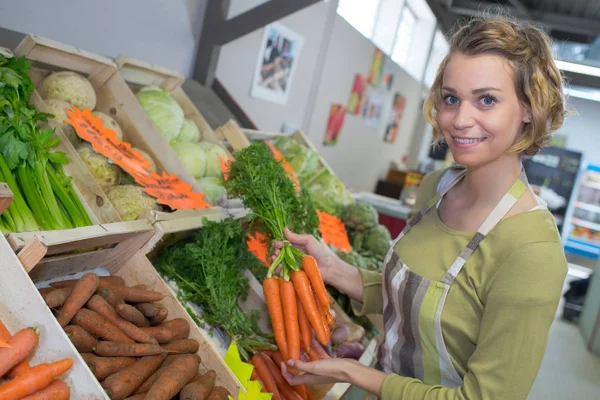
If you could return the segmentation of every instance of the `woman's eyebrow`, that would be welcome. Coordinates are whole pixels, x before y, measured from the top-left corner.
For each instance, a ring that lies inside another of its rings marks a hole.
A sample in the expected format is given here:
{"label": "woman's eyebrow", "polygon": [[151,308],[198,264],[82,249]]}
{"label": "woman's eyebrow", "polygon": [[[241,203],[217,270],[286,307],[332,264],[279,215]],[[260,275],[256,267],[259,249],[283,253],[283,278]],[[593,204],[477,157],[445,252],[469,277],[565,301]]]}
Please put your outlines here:
{"label": "woman's eyebrow", "polygon": [[482,88],[476,89],[472,91],[472,94],[477,94],[485,92],[494,91],[501,91],[500,89],[492,87],[486,87]]}

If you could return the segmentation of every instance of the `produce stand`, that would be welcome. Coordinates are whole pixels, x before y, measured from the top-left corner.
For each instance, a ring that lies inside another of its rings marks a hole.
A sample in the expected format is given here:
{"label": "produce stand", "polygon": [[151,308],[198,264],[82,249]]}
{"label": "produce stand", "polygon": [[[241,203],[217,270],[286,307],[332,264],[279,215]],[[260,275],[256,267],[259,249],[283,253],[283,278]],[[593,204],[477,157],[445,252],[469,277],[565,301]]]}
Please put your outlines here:
{"label": "produce stand", "polygon": [[[224,386],[236,397],[241,385],[211,344],[211,340],[201,331],[178,300],[175,294],[163,280],[146,257],[140,250],[155,233],[149,221],[141,220],[126,223],[118,223],[78,229],[77,235],[70,231],[56,232],[56,235],[37,236],[42,244],[47,247],[47,256],[28,274],[34,282],[46,281],[100,268],[108,271],[111,275],[120,276],[128,286],[145,285],[147,289],[161,293],[166,297],[160,302],[169,312],[169,318],[183,318],[191,325],[190,338],[196,340],[201,344],[197,353],[201,358],[201,369],[207,370],[211,369],[217,372],[217,384]],[[7,240],[2,239],[3,243],[8,243],[14,252],[21,250],[27,243],[27,239],[9,234]],[[28,297],[37,298],[50,317],[54,319],[30,281]],[[62,333],[58,333],[52,337],[67,337]],[[90,372],[88,381],[96,381]],[[125,232],[121,229],[124,224],[128,224]],[[69,254],[76,249],[80,250],[75,254]],[[69,232],[72,236],[65,236],[65,232]],[[78,380],[76,386],[81,385]]]}

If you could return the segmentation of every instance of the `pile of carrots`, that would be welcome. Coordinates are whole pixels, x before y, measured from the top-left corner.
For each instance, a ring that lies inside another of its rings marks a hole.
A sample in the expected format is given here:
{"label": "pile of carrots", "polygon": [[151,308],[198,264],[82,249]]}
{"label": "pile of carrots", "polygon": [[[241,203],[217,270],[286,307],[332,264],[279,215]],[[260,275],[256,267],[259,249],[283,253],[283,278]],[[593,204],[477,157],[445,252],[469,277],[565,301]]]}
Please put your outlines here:
{"label": "pile of carrots", "polygon": [[[67,400],[70,396],[70,390],[69,385],[57,378],[72,367],[73,361],[69,358],[51,363],[44,363],[31,367],[27,359],[34,351],[39,341],[39,328],[24,328],[12,336],[4,324],[0,321],[0,400],[42,400],[46,399],[59,400]],[[3,379],[7,382],[1,383]]]}
{"label": "pile of carrots", "polygon": [[188,322],[181,318],[168,321],[168,309],[154,303],[162,300],[164,296],[143,286],[128,287],[122,278],[114,276],[100,277],[94,274],[85,274],[81,279],[53,282],[50,288],[44,288],[40,291],[48,306],[55,311],[56,318],[110,398],[114,400],[130,399],[167,400],[177,397],[182,400],[228,400],[229,393],[225,388],[215,385],[216,373],[212,370],[199,375],[201,360],[198,354],[199,342],[189,338],[191,328]]}

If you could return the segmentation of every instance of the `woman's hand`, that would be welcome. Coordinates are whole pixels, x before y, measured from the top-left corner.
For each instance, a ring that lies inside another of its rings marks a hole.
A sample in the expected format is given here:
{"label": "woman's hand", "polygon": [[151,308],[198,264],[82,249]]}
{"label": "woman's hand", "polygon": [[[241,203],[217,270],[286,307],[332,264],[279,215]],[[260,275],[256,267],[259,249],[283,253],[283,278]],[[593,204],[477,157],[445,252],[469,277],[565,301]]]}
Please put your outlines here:
{"label": "woman's hand", "polygon": [[[349,375],[350,367],[360,366],[361,364],[356,361],[351,359],[335,358],[331,358],[313,362],[306,362],[294,360],[290,360],[287,365],[283,362],[281,366],[282,373],[290,385],[294,386],[299,385],[316,385],[343,382],[349,382],[351,378]],[[306,373],[302,375],[294,375],[290,374],[287,368],[288,366]]]}
{"label": "woman's hand", "polygon": [[[302,252],[315,258],[324,282],[330,284],[336,274],[336,270],[340,268],[341,261],[333,251],[325,244],[317,240],[314,236],[306,234],[296,234],[285,228],[284,233],[288,241]],[[278,256],[283,243],[277,241],[273,243],[275,250],[273,254],[273,260]]]}

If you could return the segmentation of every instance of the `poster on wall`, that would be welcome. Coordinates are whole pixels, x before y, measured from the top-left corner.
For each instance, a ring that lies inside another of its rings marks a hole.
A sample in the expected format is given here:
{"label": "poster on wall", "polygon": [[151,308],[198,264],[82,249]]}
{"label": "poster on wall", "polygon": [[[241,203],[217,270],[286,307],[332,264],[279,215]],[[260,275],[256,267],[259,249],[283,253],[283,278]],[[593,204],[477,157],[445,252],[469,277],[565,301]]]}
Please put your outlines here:
{"label": "poster on wall", "polygon": [[331,146],[336,145],[342,128],[344,123],[346,112],[346,107],[341,104],[332,104],[330,110],[326,131],[323,142],[324,146]]}
{"label": "poster on wall", "polygon": [[379,125],[383,107],[383,98],[381,94],[373,91],[366,94],[361,114],[364,120],[365,126],[376,129]]}
{"label": "poster on wall", "polygon": [[403,112],[405,106],[406,98],[399,93],[395,93],[393,100],[391,112],[388,119],[385,130],[384,138],[384,142],[392,144],[394,143],[398,135]]}
{"label": "poster on wall", "polygon": [[260,47],[255,74],[251,90],[251,96],[256,98],[265,100],[284,105],[286,104],[292,85],[295,71],[297,67],[304,40],[303,37],[292,31],[279,23],[274,23],[265,27]]}
{"label": "poster on wall", "polygon": [[384,55],[382,51],[378,48],[376,48],[373,57],[368,78],[367,77],[367,82],[374,87],[379,87],[383,76],[384,60]]}
{"label": "poster on wall", "polygon": [[363,102],[366,85],[365,78],[360,74],[356,74],[354,80],[351,93],[350,98],[348,105],[348,113],[356,115],[360,114],[361,107]]}
{"label": "poster on wall", "polygon": [[385,57],[383,73],[383,80],[385,87],[387,91],[391,91],[392,88],[394,83],[394,63],[389,57]]}

